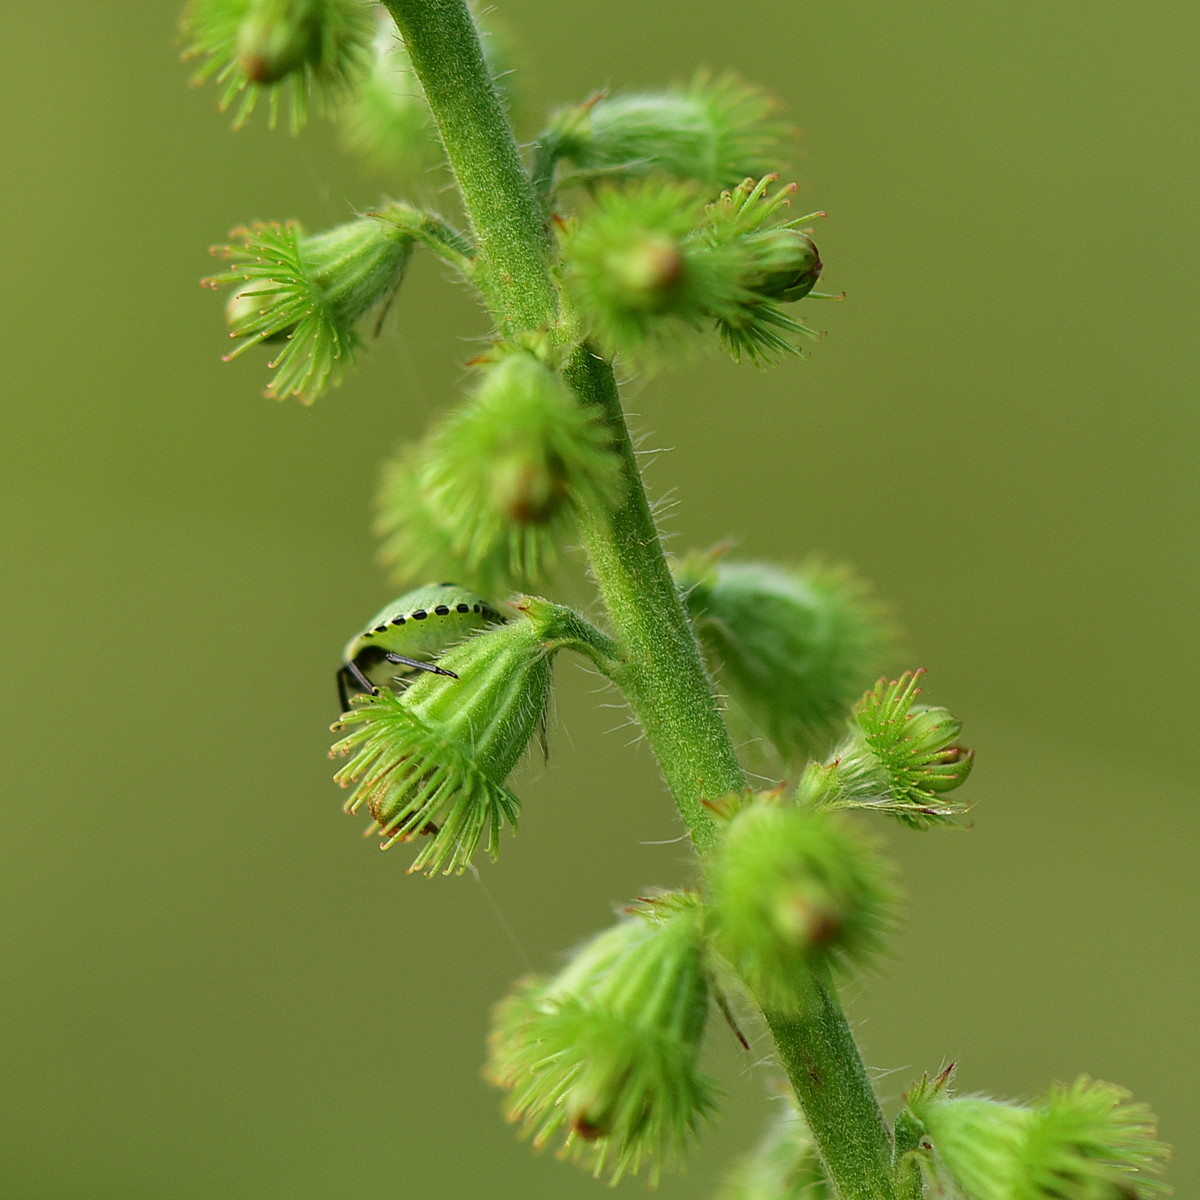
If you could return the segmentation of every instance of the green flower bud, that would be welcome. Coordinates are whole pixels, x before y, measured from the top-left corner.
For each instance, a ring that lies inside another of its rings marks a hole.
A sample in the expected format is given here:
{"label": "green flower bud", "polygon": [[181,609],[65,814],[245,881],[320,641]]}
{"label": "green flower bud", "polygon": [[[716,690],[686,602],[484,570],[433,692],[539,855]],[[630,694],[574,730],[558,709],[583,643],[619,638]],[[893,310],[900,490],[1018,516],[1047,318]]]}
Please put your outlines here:
{"label": "green flower bud", "polygon": [[237,29],[237,62],[247,79],[258,84],[275,83],[294,72],[319,61],[321,44],[320,15],[321,4],[314,0],[254,0]]}
{"label": "green flower bud", "polygon": [[420,555],[430,540],[424,519],[410,519],[414,504],[436,525],[453,561],[461,563],[471,579],[483,578],[488,592],[513,584],[526,586],[541,578],[554,562],[558,545],[572,534],[579,510],[613,509],[623,494],[624,478],[608,432],[595,411],[582,405],[554,370],[532,352],[513,346],[500,346],[479,365],[473,401],[450,414],[423,445],[412,479],[416,494],[389,487],[380,525],[389,538],[388,555],[402,563]]}
{"label": "green flower bud", "polygon": [[686,186],[658,181],[599,191],[594,206],[565,231],[563,254],[568,288],[606,350],[652,357],[679,344],[696,331],[713,327],[734,357],[768,362],[775,354],[797,352],[790,335],[818,336],[783,312],[777,301],[792,301],[809,292],[821,269],[814,245],[792,222],[767,228],[766,222],[786,206],[794,188],[784,188],[770,197],[765,191],[776,176],[766,176],[756,184],[751,179],[701,210],[696,193]]}
{"label": "green flower bud", "polygon": [[690,240],[702,216],[702,206],[694,190],[683,184],[661,183],[600,191],[593,207],[567,229],[563,251],[568,287],[605,349],[652,356],[673,346],[710,320],[704,301],[706,278],[705,261],[693,262],[693,251],[700,247]]}
{"label": "green flower bud", "polygon": [[799,782],[797,796],[800,801],[831,808],[857,807],[883,811],[918,830],[945,822],[966,809],[963,804],[945,799],[945,794],[961,785],[970,773],[974,754],[957,743],[963,725],[946,709],[915,705],[921,671],[906,673],[897,681],[882,679],[854,708],[851,734],[837,747],[831,760],[824,764],[810,764]]}
{"label": "green flower bud", "polygon": [[359,340],[354,325],[369,312],[387,302],[403,278],[414,244],[414,236],[401,216],[386,209],[313,236],[305,236],[298,224],[259,224],[233,231],[240,243],[215,250],[233,264],[229,269],[204,281],[209,286],[231,285],[236,288],[227,311],[232,337],[242,339],[226,361],[263,342],[285,342],[284,347],[269,365],[275,372],[266,393],[279,399],[293,394],[308,403],[330,384],[339,382],[343,366],[352,362]]}
{"label": "green flower bud", "polygon": [[804,1008],[813,974],[825,966],[861,965],[878,952],[893,921],[894,894],[891,868],[865,841],[824,813],[780,802],[777,796],[761,796],[731,817],[709,865],[715,944],[766,1009],[790,1013]]}
{"label": "green flower bud", "polygon": [[837,1200],[836,1192],[829,1182],[807,1125],[793,1102],[783,1097],[779,1115],[761,1144],[731,1170],[712,1200]]}
{"label": "green flower bud", "polygon": [[271,128],[277,124],[281,105],[288,103],[292,132],[298,131],[307,120],[310,97],[322,106],[342,95],[363,67],[373,24],[370,6],[362,0],[191,0],[183,14],[184,58],[200,57],[204,60],[193,78],[197,84],[213,77],[221,87],[220,110],[235,106],[234,127],[239,128],[247,121],[261,99],[265,97]]}
{"label": "green flower bud", "polygon": [[945,1075],[937,1081],[920,1085],[908,1099],[908,1113],[922,1124],[933,1151],[921,1151],[927,1169],[938,1179],[948,1179],[974,1200],[1138,1200],[1168,1191],[1156,1178],[1169,1152],[1157,1139],[1153,1115],[1145,1104],[1128,1103],[1128,1093],[1119,1087],[1082,1077],[1070,1086],[1059,1085],[1028,1107],[977,1097],[949,1098],[943,1091]]}
{"label": "green flower bud", "polygon": [[663,175],[696,182],[712,193],[735,185],[749,175],[758,176],[777,166],[792,132],[786,124],[770,117],[775,105],[766,95],[728,75],[715,78],[701,75],[687,87],[663,91],[602,96],[557,113],[539,141],[553,161],[570,163],[574,170],[563,182],[594,182],[611,178],[623,181],[640,176]]}
{"label": "green flower bud", "polygon": [[355,812],[365,803],[385,849],[418,833],[430,833],[409,870],[462,872],[481,843],[494,858],[503,824],[516,825],[520,802],[504,783],[534,736],[544,730],[553,656],[573,613],[547,602],[525,598],[519,619],[472,636],[438,657],[438,664],[447,674],[422,673],[398,693],[385,690],[359,704],[333,728],[358,727],[334,746],[331,754],[355,756],[334,777],[342,787],[355,786],[345,810]]}
{"label": "green flower bud", "polygon": [[664,1167],[678,1163],[700,1122],[715,1108],[715,1084],[698,1071],[697,1058],[708,1012],[708,988],[703,962],[703,908],[692,894],[663,894],[638,904],[629,917],[584,945],[555,979],[526,981],[495,1011],[487,1074],[497,1085],[510,1090],[508,1112],[539,1145],[561,1133],[563,1154],[614,1182],[647,1166],[653,1183]]}
{"label": "green flower bud", "polygon": [[789,765],[830,749],[853,703],[877,671],[891,637],[879,607],[867,598],[866,589],[848,570],[812,563],[790,571],[771,564],[730,562],[708,553],[690,555],[672,568],[702,646],[734,708],[753,733],[766,738]]}
{"label": "green flower bud", "polygon": [[769,230],[758,236],[758,251],[762,264],[757,277],[751,285],[755,291],[766,297],[789,303],[797,301],[810,293],[818,281],[823,267],[815,244],[809,235],[800,230],[786,227]]}

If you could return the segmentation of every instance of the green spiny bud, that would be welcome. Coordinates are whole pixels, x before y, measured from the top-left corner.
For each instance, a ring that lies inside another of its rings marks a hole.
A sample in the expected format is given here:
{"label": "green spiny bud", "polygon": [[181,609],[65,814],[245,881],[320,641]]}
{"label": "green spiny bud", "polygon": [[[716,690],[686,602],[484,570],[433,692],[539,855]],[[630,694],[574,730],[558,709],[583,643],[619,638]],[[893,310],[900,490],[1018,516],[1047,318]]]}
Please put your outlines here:
{"label": "green spiny bud", "polygon": [[293,394],[308,403],[330,384],[338,382],[344,365],[351,363],[359,340],[354,325],[370,311],[387,302],[401,281],[413,249],[414,236],[403,220],[393,219],[386,209],[313,236],[306,236],[298,224],[259,224],[233,231],[241,243],[215,249],[232,264],[229,269],[204,281],[209,286],[231,285],[236,288],[227,311],[231,336],[242,341],[225,359],[230,360],[259,343],[284,341],[284,347],[270,365],[274,373],[266,394],[279,399]]}
{"label": "green spiny bud", "polygon": [[690,555],[672,568],[699,638],[724,689],[752,731],[767,739],[789,765],[829,750],[853,703],[878,669],[891,637],[879,607],[868,599],[865,587],[847,570],[813,563],[790,571],[770,564],[729,562],[712,553]]}
{"label": "green spiny bud", "polygon": [[235,105],[234,128],[244,125],[262,97],[266,98],[270,126],[276,126],[283,101],[288,100],[291,130],[298,131],[307,119],[310,96],[322,105],[342,95],[363,67],[373,24],[370,6],[362,0],[191,0],[183,14],[184,56],[204,58],[193,79],[197,84],[213,77],[221,88],[220,106],[223,111]]}
{"label": "green spiny bud", "polygon": [[797,798],[804,802],[831,808],[856,807],[883,811],[916,829],[946,822],[966,807],[944,795],[962,784],[970,773],[974,754],[957,743],[963,725],[946,709],[916,705],[915,700],[920,693],[917,682],[923,671],[909,672],[892,682],[882,679],[854,708],[849,736],[836,748],[833,758],[825,764],[810,764],[799,782]]}
{"label": "green spiny bud", "polygon": [[566,229],[563,252],[568,288],[606,350],[651,357],[682,342],[694,331],[713,327],[734,357],[766,362],[779,354],[797,352],[790,336],[818,336],[783,312],[779,305],[809,293],[821,270],[820,259],[810,239],[794,227],[802,220],[767,226],[788,203],[794,187],[767,194],[773,175],[756,182],[749,180],[701,210],[695,193],[684,185],[655,182],[602,190],[592,208]]}
{"label": "green spiny bud", "polygon": [[793,337],[815,338],[820,335],[783,312],[778,302],[791,303],[811,293],[823,268],[814,243],[799,227],[819,214],[811,214],[769,226],[789,204],[796,185],[787,185],[770,194],[768,188],[778,177],[771,173],[756,181],[750,177],[707,207],[707,226],[700,234],[712,258],[732,264],[725,269],[732,276],[718,304],[714,298],[712,311],[720,338],[736,361],[746,358],[763,366],[781,355],[799,353]]}
{"label": "green spiny bud", "polygon": [[712,193],[733,186],[749,175],[757,176],[776,167],[792,132],[788,126],[770,116],[775,105],[767,96],[729,75],[713,78],[701,75],[685,88],[601,96],[555,114],[549,129],[539,138],[555,161],[570,163],[575,170],[563,182],[593,182],[609,179],[626,180],[640,176],[663,175],[696,182]]}
{"label": "green spiny bud", "polygon": [[809,294],[818,282],[823,266],[816,246],[809,235],[798,229],[784,227],[765,231],[757,236],[756,256],[760,259],[758,274],[751,285],[753,290],[766,297],[789,303],[797,301]]}
{"label": "green spiny bud", "polygon": [[335,745],[331,754],[355,756],[334,778],[343,787],[355,786],[346,808],[349,813],[366,804],[384,849],[417,833],[430,833],[410,870],[462,872],[482,841],[493,858],[497,854],[499,834],[504,824],[516,825],[520,802],[504,783],[534,736],[544,729],[556,640],[570,611],[527,597],[519,619],[472,636],[438,657],[443,674],[421,673],[399,694],[385,689],[345,714],[335,731],[352,724],[358,727]]}
{"label": "green spiny bud", "polygon": [[[387,486],[380,523],[388,538],[388,557],[403,564],[429,558],[428,548],[440,542],[448,549],[448,561],[461,564],[469,578],[483,581],[484,591],[497,591],[512,585],[528,586],[542,577],[555,560],[558,545],[571,534],[578,511],[611,509],[619,502],[625,485],[620,463],[597,412],[581,404],[555,371],[532,351],[509,345],[498,347],[478,364],[473,399],[444,420],[422,447],[406,487]],[[424,516],[412,520],[414,505]]]}
{"label": "green spiny bud", "polygon": [[716,1194],[713,1200],[838,1200],[826,1174],[807,1125],[793,1102],[782,1098],[780,1113],[761,1144],[734,1166]]}
{"label": "green spiny bud", "polygon": [[893,921],[892,868],[860,837],[822,812],[781,802],[777,794],[759,796],[731,817],[709,865],[715,944],[766,1009],[790,1013],[804,1008],[814,972],[826,965],[860,965],[878,952]]}
{"label": "green spiny bud", "polygon": [[922,1125],[933,1150],[919,1151],[927,1170],[939,1180],[946,1177],[974,1200],[1141,1200],[1168,1190],[1156,1179],[1169,1152],[1157,1139],[1153,1115],[1145,1104],[1128,1102],[1128,1093],[1114,1085],[1082,1077],[1070,1086],[1058,1085],[1030,1106],[1003,1103],[980,1097],[952,1098],[946,1093],[947,1072],[935,1082],[923,1082],[908,1098],[907,1112]]}
{"label": "green spiny bud", "polygon": [[556,979],[525,981],[496,1011],[490,1043],[489,1078],[511,1092],[507,1112],[540,1144],[561,1133],[563,1154],[614,1182],[647,1166],[653,1182],[664,1167],[678,1163],[700,1122],[715,1108],[715,1085],[698,1071],[697,1059],[708,1011],[708,988],[703,959],[703,908],[694,896],[680,893],[655,896],[632,909],[629,917],[582,946]]}
{"label": "green spiny bud", "polygon": [[237,62],[247,79],[258,84],[275,83],[296,71],[318,63],[320,55],[320,4],[315,0],[254,0],[237,29]]}
{"label": "green spiny bud", "polygon": [[647,356],[670,347],[706,323],[704,263],[692,263],[690,239],[702,217],[702,207],[695,191],[688,185],[660,182],[621,189],[609,188],[600,192],[593,207],[566,229],[563,248],[567,284],[579,307],[608,352],[624,351]]}

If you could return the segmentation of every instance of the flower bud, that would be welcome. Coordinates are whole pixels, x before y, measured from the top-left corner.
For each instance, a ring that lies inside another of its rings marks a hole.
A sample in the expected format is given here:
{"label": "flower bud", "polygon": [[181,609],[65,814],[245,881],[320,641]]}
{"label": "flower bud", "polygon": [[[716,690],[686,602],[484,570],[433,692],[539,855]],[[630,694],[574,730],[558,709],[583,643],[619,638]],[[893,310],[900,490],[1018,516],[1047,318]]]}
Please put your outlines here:
{"label": "flower bud", "polygon": [[931,1084],[923,1083],[909,1096],[907,1112],[922,1124],[933,1151],[924,1151],[927,1168],[937,1179],[951,1182],[975,1200],[1137,1200],[1168,1191],[1156,1178],[1169,1151],[1155,1136],[1154,1116],[1145,1104],[1128,1103],[1128,1093],[1113,1085],[1082,1077],[1070,1086],[1056,1085],[1048,1094],[1027,1107],[978,1097],[951,1098],[942,1092],[943,1077]]}
{"label": "flower bud", "polygon": [[520,617],[502,626],[475,634],[437,658],[446,674],[420,673],[400,694],[385,689],[345,714],[336,729],[355,724],[357,728],[336,744],[330,754],[355,755],[334,777],[342,787],[355,786],[345,810],[355,812],[365,803],[385,849],[420,832],[430,832],[409,870],[461,874],[480,844],[495,858],[502,825],[516,826],[520,803],[504,782],[533,738],[544,729],[556,635],[570,611],[528,597]]}
{"label": "flower bud", "polygon": [[369,312],[387,301],[401,282],[414,246],[414,236],[404,221],[383,210],[313,236],[305,235],[298,224],[259,224],[234,231],[241,244],[222,247],[218,252],[232,264],[229,269],[204,281],[209,286],[231,285],[236,288],[226,309],[232,336],[243,340],[227,357],[228,361],[261,342],[284,342],[284,347],[269,365],[275,372],[266,394],[279,399],[293,394],[308,403],[330,384],[338,382],[343,367],[352,361],[359,339],[354,325]]}
{"label": "flower bud", "polygon": [[245,124],[261,99],[265,97],[271,127],[275,126],[284,100],[288,102],[292,132],[298,131],[307,119],[310,97],[322,106],[344,92],[361,69],[370,40],[372,25],[371,8],[360,0],[191,0],[183,14],[184,56],[204,59],[193,78],[198,83],[213,77],[221,87],[220,110],[234,106],[234,128]]}
{"label": "flower bud", "polygon": [[585,1163],[612,1182],[648,1166],[653,1183],[663,1167],[678,1161],[700,1122],[715,1107],[715,1085],[698,1071],[697,1058],[708,1011],[708,987],[703,965],[702,908],[695,896],[679,893],[656,896],[632,909],[629,917],[582,946],[555,979],[527,981],[496,1010],[490,1042],[488,1077],[511,1092],[507,1112],[541,1143],[561,1133],[563,1155]]}
{"label": "flower bud", "polygon": [[727,561],[709,553],[691,555],[674,564],[673,571],[703,648],[736,712],[755,734],[765,737],[788,764],[799,763],[809,755],[827,753],[853,704],[880,665],[890,634],[879,607],[867,598],[865,587],[846,569],[813,563],[789,570],[771,564]]}
{"label": "flower bud", "polygon": [[[451,553],[473,577],[486,576],[491,591],[510,584],[528,585],[541,577],[555,558],[558,544],[571,534],[579,510],[612,509],[625,489],[620,460],[611,448],[611,437],[595,411],[583,405],[548,364],[531,351],[510,345],[497,347],[479,366],[473,401],[450,414],[423,445],[415,478],[422,506],[443,528]],[[399,495],[399,507],[383,513],[383,527],[402,542],[408,536],[410,499]]]}
{"label": "flower bud", "polygon": [[611,177],[623,181],[640,176],[663,175],[696,182],[712,193],[733,186],[749,175],[758,176],[776,166],[792,131],[786,124],[770,117],[774,104],[767,96],[729,75],[716,78],[700,75],[686,88],[602,96],[557,113],[540,140],[552,146],[555,159],[570,163],[575,171],[563,181],[581,180],[591,183]]}
{"label": "flower bud", "polygon": [[257,84],[271,84],[304,67],[312,65],[319,61],[321,48],[320,5],[316,0],[254,0],[240,24],[237,33],[237,62],[247,79]]}
{"label": "flower bud", "polygon": [[787,227],[769,230],[760,236],[759,251],[761,262],[759,273],[751,284],[752,288],[763,296],[789,303],[797,301],[809,294],[818,282],[823,267],[816,247],[810,236],[798,229]]}
{"label": "flower bud", "polygon": [[696,330],[713,327],[734,357],[766,362],[777,354],[798,352],[789,335],[818,336],[783,312],[778,302],[795,300],[810,292],[822,268],[814,245],[793,223],[767,225],[788,202],[794,186],[768,196],[767,189],[776,177],[770,174],[759,181],[747,180],[700,211],[696,193],[687,187],[656,181],[599,191],[595,205],[567,229],[563,253],[567,283],[578,306],[607,350],[645,355],[671,347]]}
{"label": "flower bud", "polygon": [[804,1008],[813,972],[826,965],[860,965],[877,953],[891,924],[894,899],[891,868],[862,839],[824,813],[779,801],[777,796],[760,796],[731,817],[709,865],[716,945],[766,1009],[790,1013]]}
{"label": "flower bud", "polygon": [[945,794],[961,785],[969,775],[974,754],[956,743],[963,725],[946,709],[915,704],[920,689],[916,686],[922,671],[904,673],[896,682],[883,679],[854,706],[851,732],[825,764],[810,764],[798,784],[797,800],[831,808],[858,807],[885,812],[916,829],[945,822],[964,809],[966,805],[945,799]]}

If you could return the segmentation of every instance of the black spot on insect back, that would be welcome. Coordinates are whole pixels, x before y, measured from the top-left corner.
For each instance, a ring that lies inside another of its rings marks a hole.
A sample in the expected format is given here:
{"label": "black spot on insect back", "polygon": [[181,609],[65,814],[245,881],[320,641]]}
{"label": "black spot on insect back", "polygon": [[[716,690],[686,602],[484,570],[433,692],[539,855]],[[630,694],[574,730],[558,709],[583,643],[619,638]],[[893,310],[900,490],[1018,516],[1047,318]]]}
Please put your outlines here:
{"label": "black spot on insect back", "polygon": [[463,614],[471,612],[470,605],[461,602],[456,605],[456,611]]}
{"label": "black spot on insect back", "polygon": [[379,633],[386,632],[387,628],[386,624],[375,627],[374,633]]}
{"label": "black spot on insect back", "polygon": [[400,626],[404,624],[406,619],[404,616],[398,616],[392,619],[392,625]]}
{"label": "black spot on insect back", "polygon": [[424,609],[418,609],[411,613],[410,616],[412,620],[423,620],[427,618],[428,614]]}
{"label": "black spot on insect back", "polygon": [[444,616],[449,614],[450,610],[447,605],[439,605],[434,608],[435,615]]}

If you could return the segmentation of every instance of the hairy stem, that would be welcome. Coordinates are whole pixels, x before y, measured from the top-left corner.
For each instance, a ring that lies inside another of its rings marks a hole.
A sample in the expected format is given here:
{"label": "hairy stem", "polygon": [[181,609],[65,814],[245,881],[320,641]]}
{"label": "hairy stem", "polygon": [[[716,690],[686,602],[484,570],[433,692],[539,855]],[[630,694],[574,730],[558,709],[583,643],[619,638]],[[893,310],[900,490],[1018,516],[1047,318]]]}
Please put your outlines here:
{"label": "hairy stem", "polygon": [[896,1200],[891,1171],[892,1142],[849,1026],[830,981],[814,980],[804,1012],[797,1015],[763,1011],[793,1088],[827,1170],[845,1200]]}
{"label": "hairy stem", "polygon": [[[641,722],[695,845],[702,856],[714,845],[716,828],[705,802],[746,787],[746,780],[718,708],[693,632],[670,574],[645,493],[611,367],[584,345],[574,351],[563,374],[582,402],[595,407],[607,425],[627,479],[626,499],[615,513],[583,515],[583,540],[615,632],[620,661],[613,673]],[[550,269],[550,242],[542,210],[487,70],[466,0],[384,0],[397,23],[440,130],[478,244],[477,282],[501,329],[509,335],[553,326],[559,319],[559,300]],[[813,1001],[802,1018],[765,1013],[778,1050],[832,1178],[845,1200],[893,1200],[890,1137],[837,997],[827,982],[813,981]]]}
{"label": "hairy stem", "polygon": [[715,842],[715,825],[705,802],[745,788],[746,780],[720,713],[694,636],[664,556],[635,457],[611,367],[583,345],[574,353],[563,375],[584,401],[599,408],[623,464],[627,485],[626,499],[616,513],[585,513],[581,520],[584,545],[626,660],[616,677],[646,733],[698,851],[705,854]]}
{"label": "hairy stem", "polygon": [[549,326],[557,318],[557,294],[549,272],[550,240],[541,205],[522,164],[512,131],[485,62],[477,31],[465,0],[384,0],[401,34],[439,130],[475,235],[478,252],[476,281],[502,331],[512,333]]}

